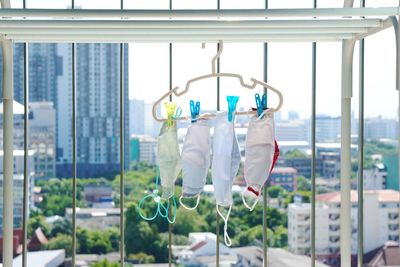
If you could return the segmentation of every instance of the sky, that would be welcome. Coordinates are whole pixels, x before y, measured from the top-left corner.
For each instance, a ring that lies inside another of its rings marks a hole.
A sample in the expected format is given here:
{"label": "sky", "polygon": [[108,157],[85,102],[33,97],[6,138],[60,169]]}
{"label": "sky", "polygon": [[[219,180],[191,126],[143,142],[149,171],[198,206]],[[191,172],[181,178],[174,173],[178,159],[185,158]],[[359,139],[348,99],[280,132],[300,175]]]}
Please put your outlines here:
{"label": "sky", "polygon": [[[268,83],[281,91],[284,96],[283,115],[292,110],[297,111],[303,119],[309,117],[311,110],[311,43],[270,43],[268,47]],[[393,28],[389,29],[367,38],[365,44],[365,116],[370,117],[380,116],[391,118],[396,118],[399,99],[395,86],[395,45]],[[169,54],[168,44],[138,44],[129,45],[129,68],[130,98],[143,99],[151,104],[169,89]],[[341,65],[341,42],[325,42],[317,44],[317,113],[335,116],[340,115]],[[183,87],[188,79],[211,72],[211,59],[216,51],[216,44],[207,44],[205,49],[201,49],[201,44],[173,44],[173,86]],[[263,43],[225,43],[221,59],[221,71],[239,73],[250,83],[250,78],[263,79]],[[195,84],[189,94],[175,100],[187,113],[189,99],[199,100],[202,104],[202,109],[214,110],[216,106],[216,80],[208,80]],[[240,95],[239,106],[247,109],[254,105],[254,92],[238,87],[237,83],[231,80],[221,79],[221,108],[226,107],[225,95]],[[124,0],[124,9],[168,9],[169,0]],[[216,9],[216,0],[173,0],[173,9]],[[221,8],[264,8],[265,0],[221,0]],[[269,0],[269,8],[305,8],[312,7],[313,0]],[[75,5],[84,8],[120,8],[120,1],[92,0],[75,0]],[[27,8],[63,8],[70,5],[70,1],[60,0],[27,0]],[[357,115],[358,105],[358,43],[354,55],[354,70],[352,108]],[[399,0],[367,0],[367,7],[394,6],[399,5]],[[318,7],[341,7],[343,1],[333,0],[318,0]],[[273,94],[269,94],[268,106],[276,106],[277,100]],[[11,2],[13,7],[21,7],[22,0],[16,0]],[[354,6],[359,6],[359,1],[355,0]]]}

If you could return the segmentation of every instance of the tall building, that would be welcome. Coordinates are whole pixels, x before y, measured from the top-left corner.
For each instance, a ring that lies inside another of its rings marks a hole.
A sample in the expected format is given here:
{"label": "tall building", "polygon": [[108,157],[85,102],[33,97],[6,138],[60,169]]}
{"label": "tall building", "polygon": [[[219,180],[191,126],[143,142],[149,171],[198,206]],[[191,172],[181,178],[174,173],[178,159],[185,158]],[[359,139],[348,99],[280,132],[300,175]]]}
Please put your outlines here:
{"label": "tall building", "polygon": [[364,188],[365,190],[369,190],[386,189],[387,177],[387,172],[386,168],[383,163],[379,163],[374,165],[371,169],[364,170],[363,173],[363,178]]}
{"label": "tall building", "polygon": [[[149,135],[154,137],[158,136],[160,127],[161,124],[158,122],[154,120],[152,113],[153,104],[151,103],[145,103],[144,110],[144,133],[145,135]],[[158,108],[157,113],[160,113],[162,105],[159,105]]]}
{"label": "tall building", "polygon": [[365,120],[365,138],[368,139],[374,140],[383,139],[397,139],[398,135],[398,124],[396,120],[394,119],[383,119],[382,117],[379,117],[375,118],[369,118]]}
{"label": "tall building", "polygon": [[37,178],[50,178],[55,177],[56,155],[55,156],[56,148],[56,113],[52,102],[36,102],[34,103],[30,103],[29,108],[30,111],[29,116],[29,138],[30,148],[34,151],[35,173]]}
{"label": "tall building", "polygon": [[341,121],[340,117],[333,117],[322,115],[318,115],[316,118],[316,138],[317,142],[333,142],[338,140],[339,139],[341,126]]}
{"label": "tall building", "polygon": [[400,190],[399,189],[399,185],[400,187],[399,180],[399,162],[398,155],[394,154],[392,155],[383,155],[383,164],[384,164],[387,171],[386,185],[386,189]]}
{"label": "tall building", "polygon": [[157,139],[153,137],[149,136],[141,135],[135,135],[131,136],[131,156],[130,160],[134,162],[134,161],[139,162],[146,162],[150,164],[156,164]]}
{"label": "tall building", "polygon": [[[387,241],[399,242],[399,224],[398,220],[399,216],[399,192],[392,190],[366,190],[364,193],[364,211],[364,251],[367,253],[383,245]],[[333,192],[316,196],[317,205],[316,208],[316,236],[317,254],[324,256],[329,260],[330,255],[337,254],[340,250],[340,192]],[[310,227],[310,213],[311,207],[309,203],[294,203],[289,205],[288,212],[288,242],[290,251],[301,254],[307,254],[310,250],[309,236],[307,231]],[[352,254],[357,254],[357,191],[351,191],[351,201],[352,205],[351,212],[352,227],[351,232],[351,243]],[[304,238],[300,238],[303,234]]]}
{"label": "tall building", "polygon": [[270,186],[275,185],[283,187],[286,190],[290,192],[297,190],[297,179],[298,175],[297,170],[291,167],[275,167],[272,171],[269,180]]}
{"label": "tall building", "polygon": [[[104,175],[119,171],[120,153],[120,127],[119,104],[120,97],[119,70],[119,45],[113,44],[78,44],[76,54],[76,68],[77,108],[76,112],[77,132],[77,171],[79,177],[87,177]],[[70,177],[72,173],[72,141],[71,128],[72,109],[62,109],[65,114],[58,120],[59,137],[65,139],[59,144],[58,151],[61,155],[57,166],[57,175],[63,177]],[[125,168],[129,165],[129,136],[128,61],[128,49],[125,45],[124,64],[125,71],[124,80],[124,104],[125,108],[124,119],[124,132],[125,138],[124,142]],[[61,87],[59,94],[67,97],[61,99],[58,108],[72,107],[71,94]],[[63,57],[70,61],[70,48],[62,48]]]}
{"label": "tall building", "polygon": [[[19,103],[15,101],[13,101],[14,124],[13,141],[14,145],[14,149],[19,150],[23,149],[24,143],[24,106]],[[0,145],[1,151],[3,148],[3,102],[1,102],[0,105]]]}
{"label": "tall building", "polygon": [[145,107],[145,102],[142,100],[135,99],[131,99],[129,102],[129,111],[130,115],[129,120],[129,131],[130,135],[142,135],[144,134],[145,126],[145,115],[144,111]]}
{"label": "tall building", "polygon": [[307,141],[308,139],[308,129],[306,121],[302,120],[280,120],[282,121],[277,121],[275,124],[275,135],[277,140],[280,141]]}
{"label": "tall building", "polygon": [[[14,227],[21,227],[21,225],[23,214],[23,199],[24,177],[24,150],[14,150],[14,166],[13,185],[14,199],[13,203],[14,211]],[[34,177],[33,158],[34,152],[31,150],[29,150],[28,155],[28,179],[29,183],[28,192],[28,204],[29,208],[33,208],[33,197]],[[3,219],[3,166],[1,163],[0,170],[0,229],[2,229]],[[3,150],[0,150],[0,161],[3,162]]]}

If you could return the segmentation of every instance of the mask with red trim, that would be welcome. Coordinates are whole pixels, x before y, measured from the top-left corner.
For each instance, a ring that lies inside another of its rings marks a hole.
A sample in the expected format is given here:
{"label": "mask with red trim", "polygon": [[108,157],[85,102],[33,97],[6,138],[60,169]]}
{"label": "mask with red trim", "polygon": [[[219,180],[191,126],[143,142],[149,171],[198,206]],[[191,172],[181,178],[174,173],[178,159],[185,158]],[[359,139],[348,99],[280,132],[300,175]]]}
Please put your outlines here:
{"label": "mask with red trim", "polygon": [[275,139],[273,114],[269,113],[266,113],[261,116],[254,115],[251,119],[248,128],[245,151],[244,176],[247,186],[245,190],[242,194],[242,199],[244,204],[250,211],[254,209],[260,197],[262,189],[268,179],[276,161],[279,155],[279,149]]}

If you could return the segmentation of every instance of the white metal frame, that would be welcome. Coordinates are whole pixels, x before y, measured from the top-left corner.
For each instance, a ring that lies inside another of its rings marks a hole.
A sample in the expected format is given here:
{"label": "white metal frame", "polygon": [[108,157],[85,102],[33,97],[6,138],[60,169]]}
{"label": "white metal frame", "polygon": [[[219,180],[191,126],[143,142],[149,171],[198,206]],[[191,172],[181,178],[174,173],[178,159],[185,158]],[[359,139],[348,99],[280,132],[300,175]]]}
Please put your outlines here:
{"label": "white metal frame", "polygon": [[[66,10],[44,9],[10,9],[9,0],[1,0],[2,6],[0,10],[0,35],[3,51],[4,153],[4,188],[3,231],[4,244],[3,249],[3,266],[12,267],[13,227],[13,94],[12,42],[113,42],[117,43],[136,42],[200,42],[224,40],[226,42],[268,42],[277,41],[281,42],[300,41],[316,42],[321,41],[342,41],[342,101],[341,116],[342,120],[341,145],[341,219],[340,223],[341,235],[341,267],[350,267],[351,246],[350,185],[350,117],[352,90],[352,66],[355,41],[392,26],[391,21],[385,17],[400,15],[400,7],[376,8],[352,8],[353,0],[345,0],[344,8],[310,9],[229,10]],[[352,17],[366,16],[366,19],[352,19]],[[397,49],[399,49],[399,38],[397,34]],[[397,80],[400,73],[397,68]],[[397,58],[397,66],[400,64]]]}

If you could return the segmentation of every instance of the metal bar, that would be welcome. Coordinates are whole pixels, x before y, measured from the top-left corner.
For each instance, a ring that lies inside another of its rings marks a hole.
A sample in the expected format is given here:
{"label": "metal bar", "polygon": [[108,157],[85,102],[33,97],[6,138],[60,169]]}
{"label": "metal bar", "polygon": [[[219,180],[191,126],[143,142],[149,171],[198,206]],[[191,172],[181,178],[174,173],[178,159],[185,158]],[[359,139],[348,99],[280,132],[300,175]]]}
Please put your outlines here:
{"label": "metal bar", "polygon": [[218,29],[210,28],[165,28],[157,29],[137,28],[133,29],[125,28],[113,28],[115,29],[108,28],[104,29],[98,28],[80,28],[79,31],[75,28],[50,28],[6,28],[0,29],[0,33],[5,34],[26,34],[53,35],[57,36],[58,35],[89,35],[100,34],[113,36],[114,35],[126,34],[131,35],[135,34],[140,35],[146,34],[163,36],[164,35],[206,35],[208,34],[213,35],[217,34],[221,35],[226,34],[244,34],[248,35],[257,34],[274,34],[278,35],[285,34],[317,34],[334,33],[338,34],[351,33],[366,34],[369,32],[367,27],[352,27],[342,28],[338,27],[320,28],[262,28],[258,27],[252,28],[222,28]]}
{"label": "metal bar", "polygon": [[[218,212],[216,212],[216,267],[220,267],[220,218]],[[220,111],[220,77],[217,77],[216,83],[217,89],[216,95],[217,101],[217,111]],[[220,57],[218,57],[217,62],[217,72],[220,72]],[[220,11],[220,0],[217,0],[217,7],[216,11]],[[219,51],[220,47],[219,43],[217,43],[217,51]]]}
{"label": "metal bar", "polygon": [[[3,148],[4,152],[3,163],[3,221],[3,267],[13,267],[13,191],[13,125],[14,121],[13,118],[13,50],[12,43],[7,40],[1,39],[3,60],[3,114]],[[10,7],[10,2],[6,0],[1,0],[1,7]]]}
{"label": "metal bar", "polygon": [[26,19],[20,20],[0,19],[0,28],[4,29],[11,28],[20,28],[24,29],[41,28],[70,28],[117,29],[131,29],[131,30],[143,28],[150,29],[179,29],[184,28],[211,29],[260,28],[278,28],[282,29],[287,28],[336,28],[369,27],[381,27],[383,19],[360,19],[346,18],[344,19],[328,19],[318,20],[312,19],[266,20],[247,20],[233,21],[211,20],[124,20],[64,20],[50,20]]}
{"label": "metal bar", "polygon": [[389,17],[382,22],[382,26],[380,27],[373,27],[369,28],[368,32],[366,33],[362,33],[356,34],[356,39],[362,39],[366,37],[374,34],[384,30],[390,27],[392,27],[391,19]]}
{"label": "metal bar", "polygon": [[[311,198],[311,267],[315,267],[316,263],[316,216],[316,85],[317,71],[316,67],[317,63],[317,46],[316,42],[312,42],[312,90],[311,127],[311,181],[311,187],[312,191]],[[313,7],[317,9],[317,0],[313,0]]]}
{"label": "metal bar", "polygon": [[23,42],[27,41],[34,42],[76,42],[87,43],[91,42],[100,43],[110,43],[133,42],[161,42],[165,43],[174,42],[215,42],[222,39],[226,42],[284,42],[299,42],[322,41],[335,41],[346,40],[355,38],[354,34],[288,34],[276,35],[272,34],[268,35],[233,35],[182,35],[155,36],[147,35],[115,35],[111,36],[99,35],[62,35],[53,36],[43,35],[37,35],[25,34],[21,35],[17,34],[9,35],[4,36],[7,39],[11,39],[17,42]]}
{"label": "metal bar", "polygon": [[[263,229],[263,267],[268,267],[268,244],[267,223],[267,219],[268,197],[268,189],[266,183],[263,188],[263,219],[262,223]],[[264,43],[263,46],[263,69],[264,81],[267,82],[268,80],[268,43]],[[268,103],[268,92],[267,88],[264,88],[264,93],[266,97],[266,103]],[[268,9],[269,5],[268,0],[265,0],[265,9]]]}
{"label": "metal bar", "polygon": [[[23,73],[24,71],[24,175],[23,198],[23,210],[22,225],[23,231],[22,250],[22,267],[27,267],[27,235],[29,216],[29,173],[28,169],[29,139],[29,64],[28,43],[24,43],[23,46],[24,68]],[[26,8],[26,0],[23,0],[23,8]]]}
{"label": "metal bar", "polygon": [[74,19],[83,18],[121,18],[125,19],[156,18],[160,19],[189,18],[194,17],[198,19],[214,18],[225,19],[235,19],[258,18],[262,19],[276,17],[325,17],[380,16],[392,16],[400,14],[400,7],[362,8],[346,8],[320,8],[316,9],[312,8],[296,9],[226,9],[222,10],[218,9],[186,10],[126,10],[82,9],[69,10],[67,9],[16,9],[7,8],[0,10],[0,17],[10,18],[19,17],[35,18],[38,17],[59,18],[63,19],[68,18]]}
{"label": "metal bar", "polygon": [[[13,115],[13,49],[11,41],[5,40],[1,38],[2,51],[3,75],[2,86],[3,84],[3,148],[4,152],[3,163],[3,221],[3,267],[13,267],[13,186],[13,122],[14,124]],[[10,0],[1,0],[1,8],[10,8]]]}
{"label": "metal bar", "polygon": [[[77,185],[77,180],[76,182],[77,174],[77,170],[76,161],[77,153],[76,149],[77,145],[76,140],[76,44],[72,42],[72,103],[72,161],[72,175],[73,173],[72,182],[72,264],[71,262],[72,267],[75,267],[76,263],[76,207]],[[75,1],[71,0],[72,2],[72,9],[76,8],[75,7]]]}
{"label": "metal bar", "polygon": [[341,115],[341,180],[340,178],[341,188],[340,223],[340,243],[341,265],[343,267],[350,267],[351,263],[351,201],[350,197],[351,183],[351,115],[352,80],[353,68],[353,57],[355,42],[354,40],[344,40],[342,47],[342,66]]}
{"label": "metal bar", "polygon": [[[125,70],[124,66],[125,62],[124,57],[124,45],[125,44],[121,43],[119,48],[120,62],[119,60],[120,66],[119,78],[120,92],[120,266],[124,267],[125,251],[124,242],[125,238],[124,227],[124,185],[125,163],[125,157],[124,153],[125,145],[124,147],[125,141],[125,136],[124,132],[125,126],[125,115],[124,117],[125,108],[124,103],[125,99],[124,95],[125,89],[124,76],[125,78]],[[121,10],[123,10],[123,5],[124,1],[122,0],[120,2]]]}
{"label": "metal bar", "polygon": [[[173,58],[173,50],[172,43],[169,43],[169,90],[172,90],[173,88],[173,62],[172,64]],[[170,222],[168,225],[168,263],[169,267],[173,266],[172,265],[172,225]],[[169,9],[171,12],[172,8],[172,0],[169,0]],[[169,98],[170,102],[172,102],[172,95],[170,95]],[[173,211],[172,210],[170,206],[169,208],[169,212]]]}
{"label": "metal bar", "polygon": [[[358,208],[357,231],[357,267],[363,267],[364,249],[364,201],[363,197],[364,193],[363,174],[364,164],[364,81],[364,58],[365,40],[361,39],[359,43],[359,112],[358,135]],[[365,8],[365,0],[360,0],[360,6]]]}
{"label": "metal bar", "polygon": [[399,40],[400,36],[399,30],[400,26],[399,24],[400,22],[395,16],[391,16],[393,17],[390,17],[393,27],[395,33],[396,43],[396,89],[399,90],[400,90],[400,38]]}

